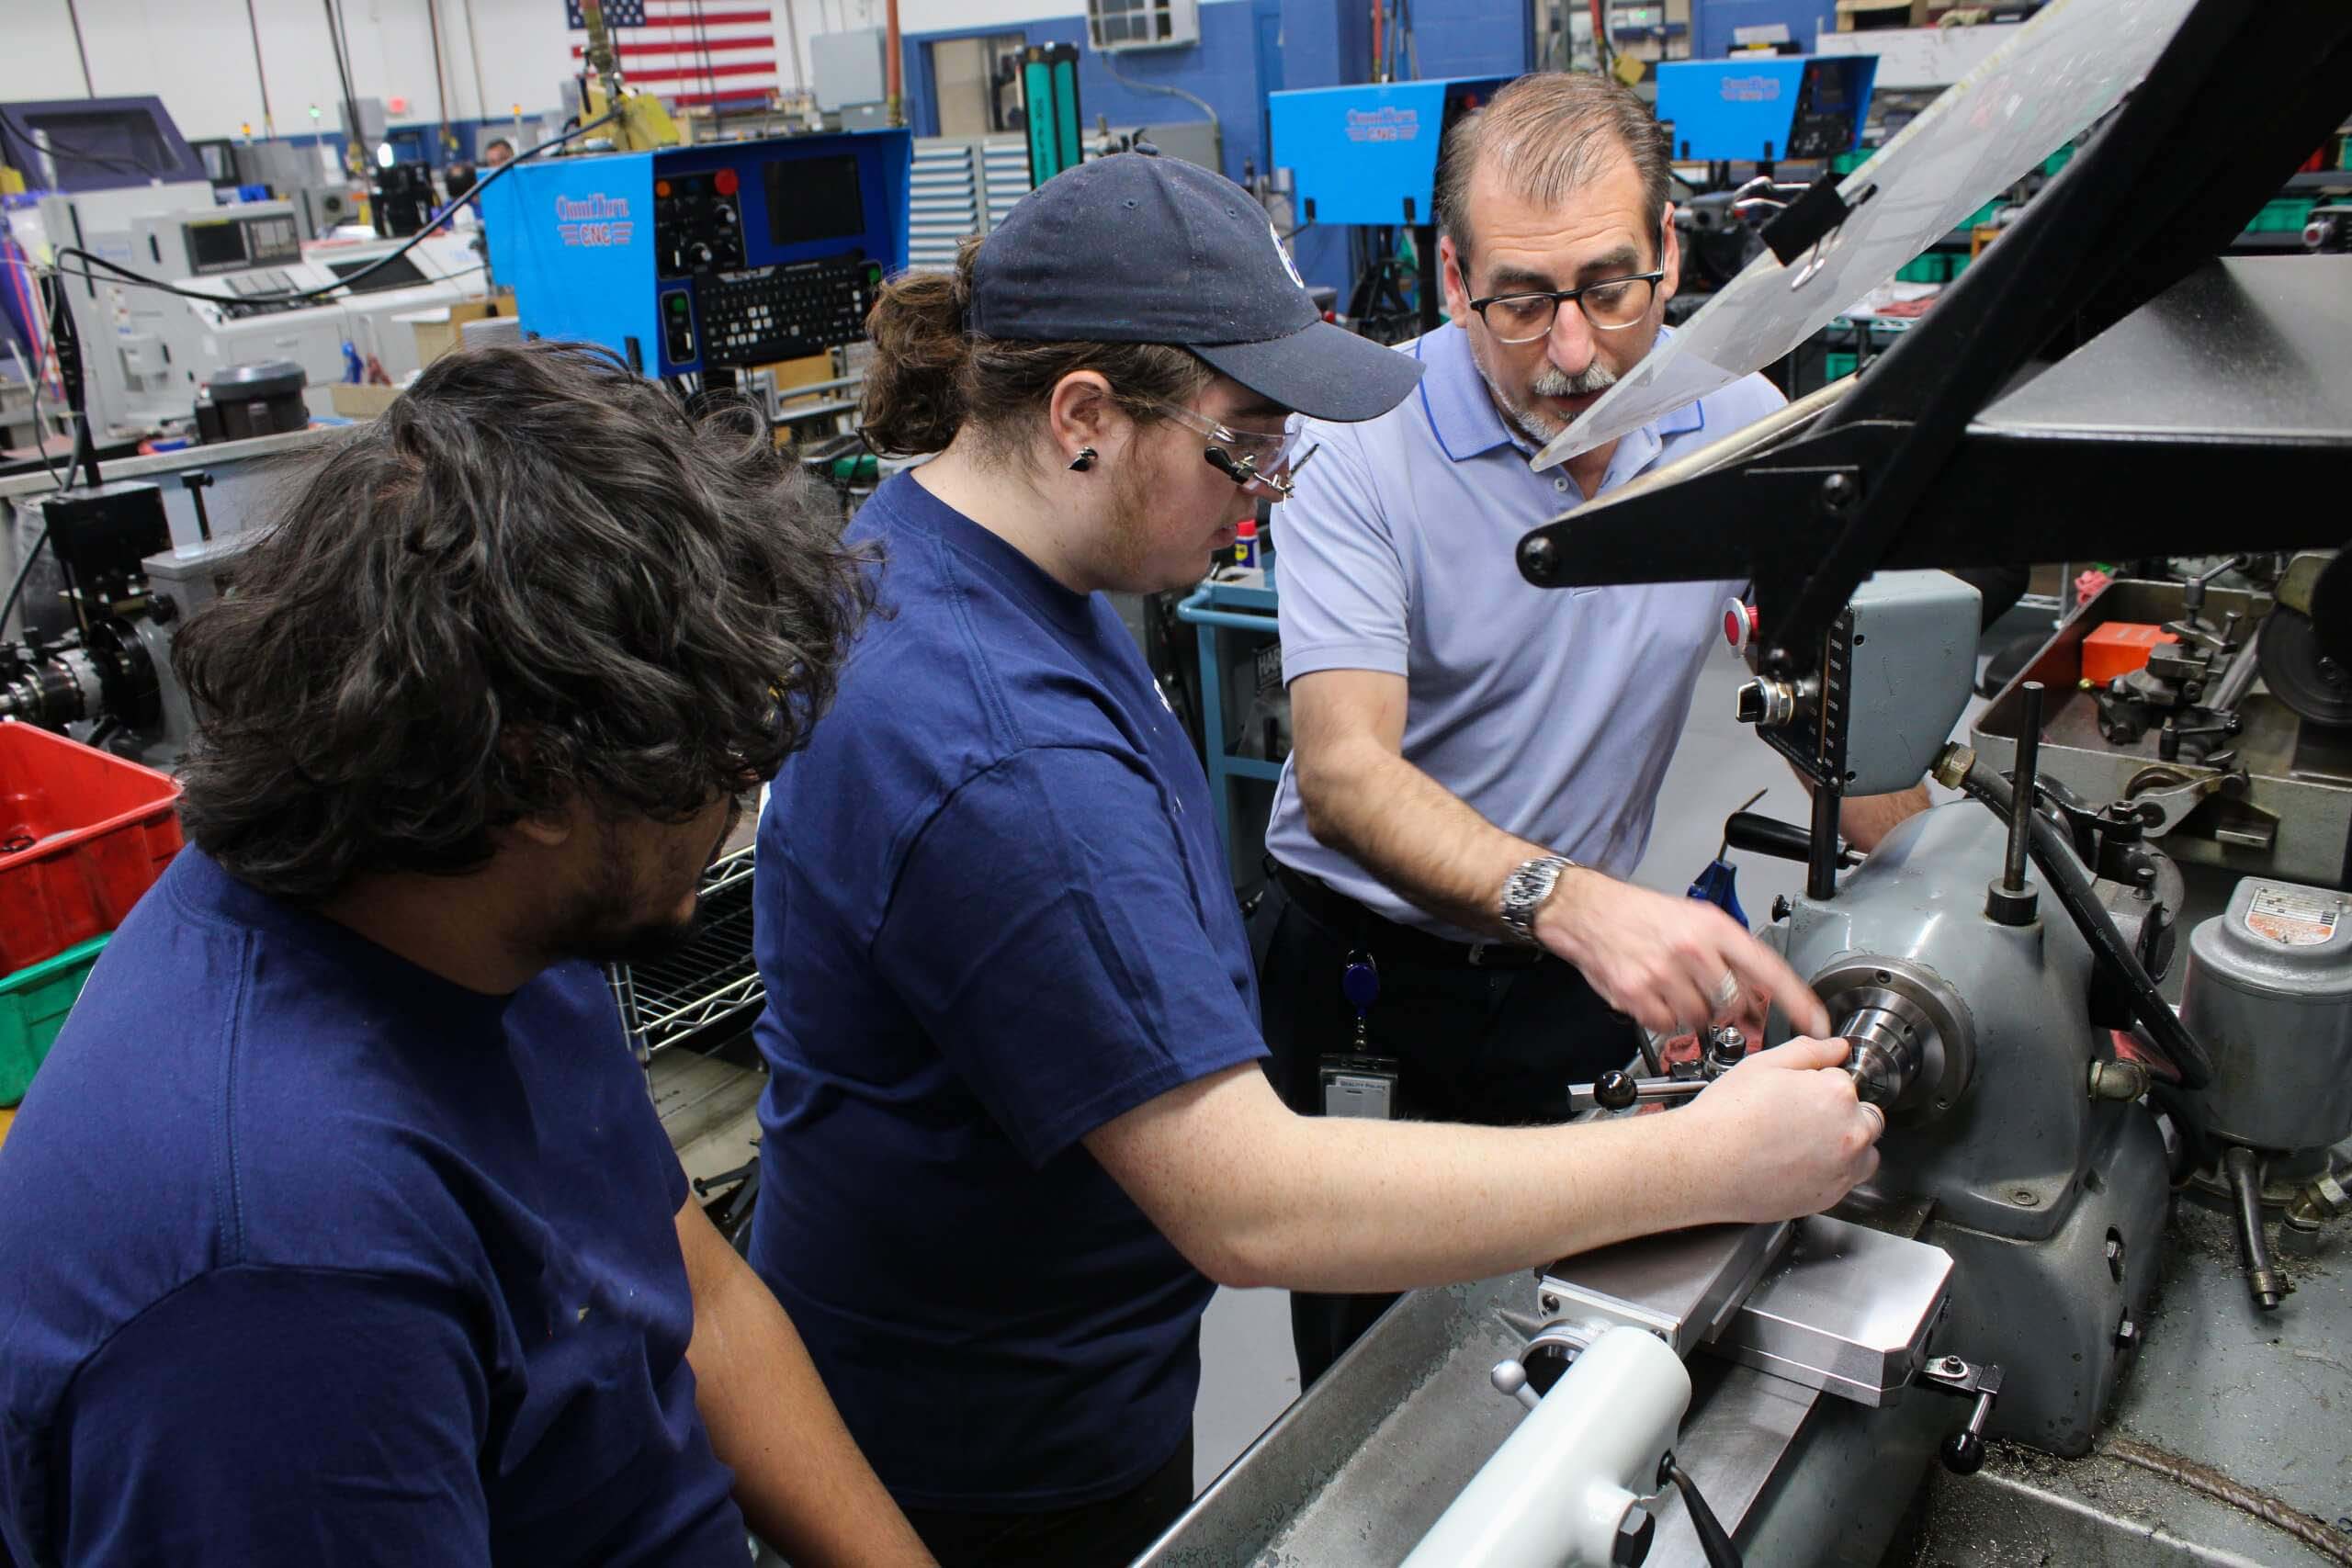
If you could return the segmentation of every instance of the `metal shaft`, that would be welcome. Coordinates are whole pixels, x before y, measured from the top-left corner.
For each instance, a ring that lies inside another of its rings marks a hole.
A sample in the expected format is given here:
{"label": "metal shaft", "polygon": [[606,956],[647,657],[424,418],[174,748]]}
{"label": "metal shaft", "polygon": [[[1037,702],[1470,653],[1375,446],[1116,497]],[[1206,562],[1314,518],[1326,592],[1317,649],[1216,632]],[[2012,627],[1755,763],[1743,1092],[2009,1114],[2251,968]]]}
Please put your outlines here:
{"label": "metal shaft", "polygon": [[2036,783],[2039,742],[2042,722],[2044,687],[2038,682],[2028,682],[2021,688],[2022,708],[2017,742],[2014,773],[2014,808],[2011,814],[2005,858],[2004,888],[2013,894],[2024,891],[2032,816],[2037,803]]}
{"label": "metal shaft", "polygon": [[1570,1112],[1577,1113],[1596,1108],[1613,1111],[1628,1110],[1639,1103],[1674,1102],[1690,1098],[1707,1089],[1710,1080],[1703,1078],[1682,1079],[1664,1077],[1638,1078],[1618,1069],[1606,1074],[1594,1082],[1569,1085]]}
{"label": "metal shaft", "polygon": [[1837,888],[1836,876],[1839,860],[1838,829],[1843,791],[1826,782],[1815,786],[1812,808],[1806,897],[1816,902],[1826,902],[1835,897]]}

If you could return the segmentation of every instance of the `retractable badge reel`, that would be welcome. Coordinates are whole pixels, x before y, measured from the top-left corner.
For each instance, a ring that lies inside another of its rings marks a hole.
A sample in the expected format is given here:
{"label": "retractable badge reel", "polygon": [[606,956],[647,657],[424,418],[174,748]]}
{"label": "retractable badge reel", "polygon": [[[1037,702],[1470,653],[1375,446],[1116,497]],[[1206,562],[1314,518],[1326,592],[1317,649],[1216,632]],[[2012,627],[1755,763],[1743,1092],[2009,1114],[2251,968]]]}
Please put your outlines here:
{"label": "retractable badge reel", "polygon": [[1378,1055],[1368,1043],[1368,1011],[1380,991],[1377,966],[1370,954],[1360,951],[1350,953],[1343,967],[1340,984],[1343,996],[1356,1011],[1352,1048],[1345,1054],[1325,1055],[1319,1071],[1325,1115],[1388,1121],[1396,1116],[1398,1058]]}

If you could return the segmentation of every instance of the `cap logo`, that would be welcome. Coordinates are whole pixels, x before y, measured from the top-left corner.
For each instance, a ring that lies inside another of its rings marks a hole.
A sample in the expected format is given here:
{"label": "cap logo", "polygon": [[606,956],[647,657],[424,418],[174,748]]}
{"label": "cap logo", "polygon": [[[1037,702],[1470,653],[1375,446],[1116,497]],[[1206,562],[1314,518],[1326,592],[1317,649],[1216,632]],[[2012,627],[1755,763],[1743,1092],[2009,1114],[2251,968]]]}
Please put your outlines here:
{"label": "cap logo", "polygon": [[1268,225],[1270,236],[1272,240],[1277,255],[1291,281],[1304,292],[1306,286],[1290,254],[1282,243],[1281,235],[1270,220]]}

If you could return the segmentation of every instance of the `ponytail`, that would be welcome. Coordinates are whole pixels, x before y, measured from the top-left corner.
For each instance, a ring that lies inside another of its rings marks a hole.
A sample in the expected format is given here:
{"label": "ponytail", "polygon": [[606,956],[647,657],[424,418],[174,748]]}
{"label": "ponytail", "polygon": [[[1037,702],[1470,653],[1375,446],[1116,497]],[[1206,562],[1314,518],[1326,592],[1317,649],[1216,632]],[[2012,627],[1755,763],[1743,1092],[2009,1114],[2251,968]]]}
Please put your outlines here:
{"label": "ponytail", "polygon": [[876,351],[865,375],[861,415],[867,442],[877,452],[895,455],[928,454],[944,450],[965,421],[965,377],[973,345],[964,325],[972,261],[979,242],[975,238],[964,243],[954,275],[909,272],[886,283],[869,311],[866,328]]}
{"label": "ponytail", "polygon": [[861,415],[865,441],[876,453],[910,456],[941,452],[968,425],[992,456],[1002,458],[1025,451],[1038,418],[1061,379],[1077,371],[1096,370],[1110,382],[1114,399],[1140,424],[1164,418],[1156,404],[1189,402],[1213,376],[1206,363],[1183,347],[1153,344],[1059,343],[976,337],[966,329],[974,263],[982,241],[972,237],[963,242],[953,275],[910,272],[886,283],[869,311],[866,326],[876,352],[865,373]]}

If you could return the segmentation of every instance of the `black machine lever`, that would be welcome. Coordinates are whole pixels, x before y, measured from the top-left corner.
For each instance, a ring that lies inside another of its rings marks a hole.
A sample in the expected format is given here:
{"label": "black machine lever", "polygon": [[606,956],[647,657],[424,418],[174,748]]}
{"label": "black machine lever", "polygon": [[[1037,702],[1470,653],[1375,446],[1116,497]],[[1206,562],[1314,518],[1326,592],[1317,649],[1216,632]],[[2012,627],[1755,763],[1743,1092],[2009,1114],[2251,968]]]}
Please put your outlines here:
{"label": "black machine lever", "polygon": [[1571,1114],[1591,1108],[1612,1111],[1624,1111],[1642,1102],[1675,1102],[1692,1098],[1708,1087],[1710,1080],[1702,1077],[1667,1077],[1637,1078],[1623,1070],[1611,1070],[1590,1084],[1572,1084],[1569,1089]]}
{"label": "black machine lever", "polygon": [[1669,1450],[1663,1458],[1659,1472],[1660,1486],[1671,1483],[1680,1494],[1709,1568],[1745,1568],[1742,1554],[1700,1493],[1696,1483]]}
{"label": "black machine lever", "polygon": [[195,509],[200,539],[209,542],[213,537],[203,491],[213,484],[213,477],[208,470],[198,470],[181,475],[181,481],[190,498]]}
{"label": "black machine lever", "polygon": [[[1725,821],[1724,841],[1732,848],[1805,863],[1811,857],[1812,836],[1808,829],[1753,812],[1743,811],[1732,814]],[[1840,867],[1858,865],[1864,857],[1860,852],[1840,846],[1838,857]]]}
{"label": "black machine lever", "polygon": [[1939,1458],[1948,1471],[1958,1475],[1970,1475],[1981,1469],[1985,1456],[1984,1430],[2002,1384],[2002,1369],[1996,1365],[1973,1364],[1957,1356],[1943,1356],[1931,1359],[1920,1372],[1920,1381],[1926,1387],[1974,1401],[1964,1428],[1946,1438],[1939,1448]]}

